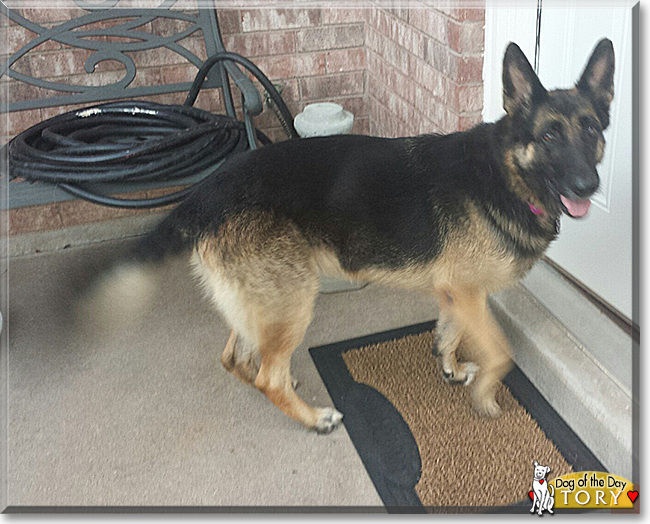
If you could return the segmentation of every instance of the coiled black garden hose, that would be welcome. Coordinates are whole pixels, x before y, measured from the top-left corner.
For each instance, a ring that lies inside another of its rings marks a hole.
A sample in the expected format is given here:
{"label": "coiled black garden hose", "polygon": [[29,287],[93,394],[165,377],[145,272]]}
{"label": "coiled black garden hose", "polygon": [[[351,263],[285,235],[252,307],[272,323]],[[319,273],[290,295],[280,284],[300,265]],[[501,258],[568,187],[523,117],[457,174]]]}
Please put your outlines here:
{"label": "coiled black garden hose", "polygon": [[[224,115],[217,115],[192,107],[210,69],[220,62],[226,60],[236,62],[246,68],[264,87],[278,110],[281,124],[291,139],[297,137],[289,110],[269,79],[250,60],[234,53],[220,53],[209,58],[202,66],[196,76],[184,105],[168,105],[139,101],[107,103],[62,114],[35,125],[14,138],[5,148],[11,179],[21,178],[27,181],[50,183],[77,197],[106,206],[128,208],[152,208],[180,202],[196,184],[160,197],[140,199],[123,199],[105,195],[96,189],[107,183],[139,183],[149,181],[173,181],[185,186],[184,178],[215,168],[228,156],[249,148],[244,122]],[[255,130],[259,141],[266,145],[270,141],[260,130]]]}

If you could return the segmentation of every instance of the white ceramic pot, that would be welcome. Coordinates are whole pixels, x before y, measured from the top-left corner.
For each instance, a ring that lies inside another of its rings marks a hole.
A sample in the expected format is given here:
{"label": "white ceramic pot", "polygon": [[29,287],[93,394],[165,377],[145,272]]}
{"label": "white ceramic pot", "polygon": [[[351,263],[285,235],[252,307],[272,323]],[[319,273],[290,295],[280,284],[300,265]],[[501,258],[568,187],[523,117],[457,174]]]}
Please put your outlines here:
{"label": "white ceramic pot", "polygon": [[354,117],[352,113],[343,109],[341,105],[334,103],[314,103],[306,106],[303,111],[294,118],[294,126],[300,137],[305,138],[319,136],[325,136],[341,134],[347,134],[351,131],[354,121]]}

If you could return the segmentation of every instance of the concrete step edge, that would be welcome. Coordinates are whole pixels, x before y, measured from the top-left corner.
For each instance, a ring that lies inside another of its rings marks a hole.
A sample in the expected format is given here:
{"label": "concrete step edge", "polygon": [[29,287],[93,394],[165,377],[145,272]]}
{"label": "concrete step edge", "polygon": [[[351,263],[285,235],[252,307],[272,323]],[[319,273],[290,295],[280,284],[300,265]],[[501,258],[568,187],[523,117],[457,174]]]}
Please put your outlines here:
{"label": "concrete step edge", "polygon": [[633,458],[632,431],[632,399],[603,369],[586,354],[567,330],[562,328],[552,314],[520,285],[493,295],[490,300],[493,312],[504,330],[513,349],[513,359],[540,392],[610,472],[632,479]]}
{"label": "concrete step edge", "polygon": [[23,234],[9,237],[6,242],[2,242],[0,248],[7,251],[1,254],[10,258],[50,252],[73,247],[79,247],[120,238],[127,238],[144,234],[152,230],[159,221],[164,217],[164,213],[155,213],[114,219],[73,226],[61,229]]}

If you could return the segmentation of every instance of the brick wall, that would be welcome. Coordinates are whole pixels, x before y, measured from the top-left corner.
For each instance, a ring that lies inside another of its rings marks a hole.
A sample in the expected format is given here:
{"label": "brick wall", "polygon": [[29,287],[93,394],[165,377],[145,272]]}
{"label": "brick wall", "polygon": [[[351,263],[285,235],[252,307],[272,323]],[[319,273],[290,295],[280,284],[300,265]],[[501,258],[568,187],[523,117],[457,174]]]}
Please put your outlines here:
{"label": "brick wall", "polygon": [[[365,67],[364,26],[366,13],[364,9],[297,8],[293,9],[245,9],[230,11],[231,33],[223,38],[226,48],[249,58],[275,83],[283,86],[282,96],[294,116],[300,112],[308,103],[323,101],[335,101],[356,115],[354,133],[368,134],[367,111],[364,98],[365,89],[364,76]],[[274,140],[287,138],[270,111],[257,120],[258,126]]]}
{"label": "brick wall", "polygon": [[[398,8],[384,8],[385,3],[352,8],[219,9],[218,15],[226,48],[250,58],[274,83],[283,86],[282,95],[294,116],[307,104],[319,101],[336,101],[355,114],[354,133],[388,136],[410,135],[426,132],[449,132],[466,128],[480,121],[482,106],[482,66],[484,9],[462,8],[463,0],[400,2]],[[130,210],[116,210],[75,200],[10,211],[10,235],[58,228],[137,213]],[[48,79],[67,81],[89,81],[83,71],[85,52],[66,50],[59,44],[49,42],[32,51],[17,69]],[[197,70],[172,52],[154,51],[139,53],[137,83],[151,84],[190,81]],[[68,106],[12,114],[0,137],[4,141],[37,122],[73,108]],[[79,10],[32,9],[25,12],[26,17],[47,25],[78,16]],[[34,35],[12,25],[0,28],[0,41],[6,41],[8,50],[17,49]],[[25,99],[43,95],[38,89],[0,80],[0,86],[10,99]],[[257,125],[274,140],[284,139],[285,135],[269,109],[257,119]],[[108,82],[122,75],[118,64],[105,62],[98,65],[93,82]],[[196,106],[216,112],[224,111],[218,92],[201,92]],[[182,42],[203,59],[201,37],[194,36]],[[184,93],[150,97],[161,103],[182,103]],[[179,29],[171,23],[156,21],[153,31],[162,32]]]}
{"label": "brick wall", "polygon": [[377,7],[369,11],[365,28],[367,55],[367,93],[370,121],[369,134],[387,136],[403,136],[432,132],[446,133],[470,127],[481,121],[483,101],[482,69],[484,42],[484,8],[474,3],[472,8],[456,7],[468,2],[409,2],[407,6],[395,9]]}

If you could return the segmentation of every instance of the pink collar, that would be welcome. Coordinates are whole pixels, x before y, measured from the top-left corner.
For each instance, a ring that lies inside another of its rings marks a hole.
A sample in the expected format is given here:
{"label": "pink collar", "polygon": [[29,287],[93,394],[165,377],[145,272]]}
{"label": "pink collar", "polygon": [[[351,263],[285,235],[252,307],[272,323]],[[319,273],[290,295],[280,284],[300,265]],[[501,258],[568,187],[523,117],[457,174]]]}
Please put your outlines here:
{"label": "pink collar", "polygon": [[537,216],[546,214],[544,212],[544,211],[538,208],[534,205],[531,203],[529,203],[529,207],[532,213]]}

